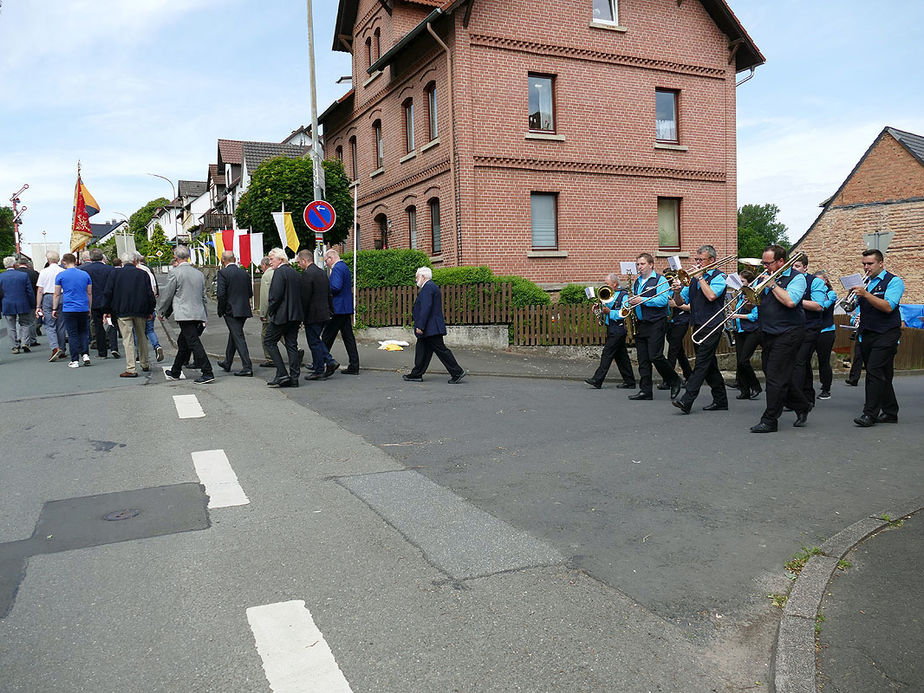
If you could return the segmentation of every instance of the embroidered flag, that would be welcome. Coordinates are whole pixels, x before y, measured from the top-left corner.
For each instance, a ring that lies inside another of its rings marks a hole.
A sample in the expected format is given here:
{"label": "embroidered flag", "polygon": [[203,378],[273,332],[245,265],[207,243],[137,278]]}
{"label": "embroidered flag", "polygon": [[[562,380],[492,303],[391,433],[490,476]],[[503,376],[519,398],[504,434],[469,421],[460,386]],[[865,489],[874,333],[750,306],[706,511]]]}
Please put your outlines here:
{"label": "embroidered flag", "polygon": [[99,212],[99,206],[82,182],[78,166],[78,177],[75,189],[72,230],[70,245],[71,252],[76,252],[86,247],[87,242],[93,237],[89,222],[89,217]]}

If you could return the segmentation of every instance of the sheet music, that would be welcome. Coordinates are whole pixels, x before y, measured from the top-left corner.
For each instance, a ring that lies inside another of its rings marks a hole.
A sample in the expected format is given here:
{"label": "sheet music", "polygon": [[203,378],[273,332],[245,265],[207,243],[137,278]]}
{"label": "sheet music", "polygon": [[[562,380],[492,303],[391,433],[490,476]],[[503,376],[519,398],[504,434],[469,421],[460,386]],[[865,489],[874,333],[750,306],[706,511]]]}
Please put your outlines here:
{"label": "sheet music", "polygon": [[865,275],[862,273],[856,273],[841,277],[840,280],[844,288],[848,290],[856,287],[860,287],[864,285]]}
{"label": "sheet music", "polygon": [[587,286],[584,291],[587,298],[592,299],[596,298],[596,294],[594,286]]}
{"label": "sheet music", "polygon": [[680,256],[668,256],[668,262],[669,268],[675,271],[682,269],[682,264]]}
{"label": "sheet music", "polygon": [[622,261],[620,264],[620,273],[624,275],[637,275],[637,267],[635,262],[626,262]]}
{"label": "sheet music", "polygon": [[737,273],[733,273],[726,276],[726,283],[727,287],[735,291],[736,291],[742,288],[743,284],[739,274]]}

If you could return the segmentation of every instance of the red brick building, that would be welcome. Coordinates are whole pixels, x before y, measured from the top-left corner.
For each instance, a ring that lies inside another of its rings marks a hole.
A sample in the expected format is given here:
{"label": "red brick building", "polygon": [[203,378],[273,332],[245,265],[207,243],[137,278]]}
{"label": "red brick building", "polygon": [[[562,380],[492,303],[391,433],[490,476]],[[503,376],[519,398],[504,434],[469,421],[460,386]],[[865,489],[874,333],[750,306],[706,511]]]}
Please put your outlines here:
{"label": "red brick building", "polygon": [[722,256],[737,245],[735,75],[765,60],[723,0],[555,0],[545,3],[511,0],[340,0],[333,49],[353,54],[353,89],[321,115],[326,156],[339,156],[359,189],[360,247],[417,247],[445,266],[488,264],[497,274],[519,274],[549,287],[572,281],[594,281],[644,250],[662,256],[693,253],[700,244],[714,244]]}
{"label": "red brick building", "polygon": [[841,276],[861,272],[861,254],[866,248],[864,234],[893,233],[888,248],[884,250],[886,268],[904,279],[906,289],[902,304],[924,304],[924,181],[924,137],[886,126],[881,132],[834,195],[822,204],[823,210],[809,229],[793,247],[808,254],[811,269],[824,269],[835,283]]}

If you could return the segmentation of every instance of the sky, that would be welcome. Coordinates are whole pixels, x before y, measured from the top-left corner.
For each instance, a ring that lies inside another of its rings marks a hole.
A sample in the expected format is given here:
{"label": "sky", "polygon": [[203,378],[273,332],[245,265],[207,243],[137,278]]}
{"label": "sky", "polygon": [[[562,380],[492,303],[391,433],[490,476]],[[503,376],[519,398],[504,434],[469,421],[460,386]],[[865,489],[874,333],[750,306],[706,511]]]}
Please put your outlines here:
{"label": "sky", "polygon": [[[169,183],[148,174],[155,173],[171,179],[206,180],[208,164],[216,161],[217,138],[278,142],[310,119],[306,3],[301,0],[102,0],[0,0],[0,206],[27,182],[30,187],[19,198],[28,208],[22,218],[23,242],[68,241],[77,164],[80,160],[85,184],[102,208],[92,223],[129,216],[151,199],[174,195]],[[859,0],[728,0],[731,7],[768,61],[737,90],[738,205],[775,203],[793,241],[802,236],[819,213],[819,203],[834,193],[884,126],[924,134],[924,96],[919,75],[924,56],[924,4],[918,0],[891,0],[875,5]],[[331,51],[337,0],[315,0],[313,7],[319,112],[347,91],[350,84],[335,84],[338,77],[350,74],[350,55]]]}

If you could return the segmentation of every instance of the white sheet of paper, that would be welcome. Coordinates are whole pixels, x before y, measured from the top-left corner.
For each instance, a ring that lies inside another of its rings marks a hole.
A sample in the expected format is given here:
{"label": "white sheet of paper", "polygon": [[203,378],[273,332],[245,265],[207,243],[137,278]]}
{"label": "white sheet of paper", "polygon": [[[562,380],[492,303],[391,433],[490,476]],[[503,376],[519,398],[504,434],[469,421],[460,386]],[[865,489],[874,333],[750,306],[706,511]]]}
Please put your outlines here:
{"label": "white sheet of paper", "polygon": [[741,289],[743,285],[742,281],[738,273],[733,273],[726,276],[726,283],[727,287],[735,291]]}
{"label": "white sheet of paper", "polygon": [[620,273],[624,275],[633,275],[637,274],[637,268],[635,262],[626,262],[622,261],[624,262],[620,262]]}
{"label": "white sheet of paper", "polygon": [[682,269],[682,262],[680,256],[669,256],[668,259],[668,264],[670,268],[675,271]]}
{"label": "white sheet of paper", "polygon": [[864,283],[865,275],[861,273],[854,273],[856,274],[847,275],[840,278],[840,280],[844,288],[848,290],[855,287],[862,286]]}
{"label": "white sheet of paper", "polygon": [[595,297],[595,290],[593,286],[589,286],[585,287],[585,296],[589,299],[594,299]]}

